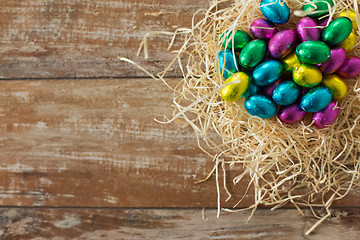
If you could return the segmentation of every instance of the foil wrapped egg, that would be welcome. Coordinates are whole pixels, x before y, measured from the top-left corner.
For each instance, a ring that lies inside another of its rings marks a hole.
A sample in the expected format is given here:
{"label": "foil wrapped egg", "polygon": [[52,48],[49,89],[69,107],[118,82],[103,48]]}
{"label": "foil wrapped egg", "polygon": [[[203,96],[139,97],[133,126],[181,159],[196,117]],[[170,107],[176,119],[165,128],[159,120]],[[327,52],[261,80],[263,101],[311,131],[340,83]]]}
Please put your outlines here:
{"label": "foil wrapped egg", "polygon": [[300,101],[300,107],[306,112],[316,112],[320,111],[329,105],[332,99],[332,91],[328,88],[324,86],[317,86],[317,87],[310,89],[307,93],[303,95]]}
{"label": "foil wrapped egg", "polygon": [[324,42],[330,45],[334,45],[338,44],[348,38],[352,31],[352,23],[350,19],[346,17],[342,17],[335,19],[323,30],[322,34],[322,38]]}
{"label": "foil wrapped egg", "polygon": [[349,18],[352,22],[352,24],[353,30],[357,31],[358,29],[358,27],[356,19],[356,13],[353,11],[349,10],[345,10],[341,12],[340,11],[339,17],[345,17]]}
{"label": "foil wrapped egg", "polygon": [[289,21],[290,15],[290,10],[286,3],[287,2],[276,0],[261,0],[260,5],[260,10],[267,20],[276,24],[284,24]]}
{"label": "foil wrapped egg", "polygon": [[250,26],[250,31],[253,36],[257,39],[270,40],[279,30],[273,23],[267,20],[263,19],[257,19],[253,21]]}
{"label": "foil wrapped egg", "polygon": [[300,64],[298,68],[296,68],[293,72],[293,78],[294,82],[300,86],[309,88],[314,87],[320,84],[322,80],[322,74],[320,70],[315,66],[307,64]]}
{"label": "foil wrapped egg", "polygon": [[290,29],[292,30],[286,30],[279,32],[273,36],[270,40],[268,48],[269,48],[269,55],[274,58],[281,58],[285,56],[291,52],[295,48],[297,39],[296,32],[297,31]]}
{"label": "foil wrapped egg", "polygon": [[336,72],[339,76],[345,79],[352,78],[353,78],[359,75],[360,73],[360,58],[355,56],[351,56],[349,57],[348,57]]}
{"label": "foil wrapped egg", "polygon": [[340,43],[339,44],[340,47],[344,48],[345,51],[348,52],[355,46],[357,39],[356,35],[354,31],[352,31],[349,36],[345,40]]}
{"label": "foil wrapped egg", "polygon": [[261,39],[257,39],[251,41],[247,44],[245,46],[242,50],[239,57],[240,63],[244,68],[249,69],[256,67],[263,59],[265,56],[267,52],[267,47],[266,43],[262,40]]}
{"label": "foil wrapped egg", "polygon": [[304,5],[302,9],[307,12],[308,12],[307,16],[309,16],[313,18],[319,18],[329,13],[329,8],[330,6],[330,10],[334,5],[334,4],[332,0],[313,0],[309,1],[306,2],[310,2]]}
{"label": "foil wrapped egg", "polygon": [[320,36],[320,32],[318,27],[317,29],[317,25],[316,21],[309,17],[305,17],[307,18],[302,18],[302,19],[298,21],[296,28],[297,33],[299,37],[302,42],[306,41],[315,40],[319,40]]}
{"label": "foil wrapped egg", "polygon": [[254,95],[246,99],[245,104],[245,108],[250,115],[257,116],[264,119],[269,118],[275,116],[277,111],[277,107],[275,103],[269,98],[263,95]]}
{"label": "foil wrapped egg", "polygon": [[250,97],[251,96],[256,95],[261,93],[261,87],[258,86],[251,81],[250,84],[250,85],[244,96],[246,98]]}
{"label": "foil wrapped egg", "polygon": [[269,85],[273,83],[280,78],[283,72],[283,68],[282,63],[276,60],[268,60],[258,65],[254,70],[252,75],[253,77],[254,83],[259,86],[265,86]]}
{"label": "foil wrapped egg", "polygon": [[[230,84],[221,89],[220,94],[224,101],[228,102],[232,102],[236,101],[245,94],[249,87],[250,82],[250,78],[249,77],[246,73],[242,72],[237,72],[230,77],[225,81],[223,85]],[[229,83],[237,81],[239,82],[237,83],[229,84]]]}
{"label": "foil wrapped egg", "polygon": [[299,67],[301,63],[297,57],[295,53],[296,52],[293,52],[285,57],[282,61],[283,61],[284,71],[288,73],[292,73],[295,69]]}
{"label": "foil wrapped egg", "polygon": [[344,62],[346,58],[346,53],[344,49],[340,47],[335,48],[330,50],[331,55],[329,59],[325,62],[319,65],[318,66],[320,70],[323,74],[331,74],[338,70],[340,67]]}
{"label": "foil wrapped egg", "polygon": [[220,69],[220,72],[225,79],[229,78],[233,73],[238,72],[239,72],[239,67],[236,55],[230,50],[224,50],[218,53],[218,65]]}
{"label": "foil wrapped egg", "polygon": [[320,64],[327,61],[330,57],[331,56],[330,49],[326,43],[319,41],[307,41],[298,45],[296,49],[296,54],[299,60],[304,63],[317,65],[315,64]]}
{"label": "foil wrapped egg", "polygon": [[318,112],[315,112],[312,117],[315,126],[319,128],[324,128],[334,123],[334,122],[337,118],[339,114],[340,110],[338,106],[336,101],[331,101],[331,102],[327,107],[322,110]]}
{"label": "foil wrapped egg", "polygon": [[274,102],[280,105],[289,105],[295,103],[299,97],[302,90],[301,87],[292,81],[288,80],[280,83],[274,88],[272,99],[273,97]]}
{"label": "foil wrapped egg", "polygon": [[236,30],[235,32],[230,30],[229,30],[225,32],[220,36],[220,43],[221,41],[223,47],[227,49],[234,49],[237,51],[241,50],[247,43],[251,41],[251,37],[245,32],[241,30]]}
{"label": "foil wrapped egg", "polygon": [[284,107],[281,108],[278,113],[278,117],[281,121],[285,123],[292,124],[300,121],[306,116],[307,112],[304,111],[299,105],[300,104],[294,104]]}
{"label": "foil wrapped egg", "polygon": [[262,91],[265,96],[272,98],[273,92],[276,87],[281,81],[281,79],[279,79],[272,84],[268,86],[263,87]]}
{"label": "foil wrapped egg", "polygon": [[348,88],[346,84],[340,77],[335,74],[331,74],[333,75],[328,75],[324,77],[322,83],[332,91],[333,97],[335,100],[339,100],[345,97],[346,93],[347,95]]}

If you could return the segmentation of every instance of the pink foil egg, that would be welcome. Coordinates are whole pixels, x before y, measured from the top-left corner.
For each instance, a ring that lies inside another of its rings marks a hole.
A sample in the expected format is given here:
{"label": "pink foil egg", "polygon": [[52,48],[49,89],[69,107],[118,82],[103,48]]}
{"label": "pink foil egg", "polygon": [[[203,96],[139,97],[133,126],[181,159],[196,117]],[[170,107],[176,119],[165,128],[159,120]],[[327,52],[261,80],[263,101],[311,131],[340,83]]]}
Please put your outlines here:
{"label": "pink foil egg", "polygon": [[258,39],[269,40],[278,32],[279,32],[279,30],[274,24],[267,20],[263,19],[257,19],[253,21],[250,27],[250,31],[253,36]]}
{"label": "pink foil egg", "polygon": [[331,55],[329,59],[325,62],[321,64],[318,65],[318,66],[320,70],[323,74],[331,74],[338,70],[342,65],[346,59],[346,53],[344,49],[340,47],[336,47],[338,48],[335,48],[330,51]]}
{"label": "pink foil egg", "polygon": [[350,56],[352,57],[348,57],[336,72],[339,76],[345,79],[352,78],[353,78],[359,75],[360,73],[360,58],[355,56]]}
{"label": "pink foil egg", "polygon": [[322,27],[324,28],[319,28],[320,32],[326,27],[329,20],[328,16],[327,18],[325,18],[319,21],[317,25]]}
{"label": "pink foil egg", "polygon": [[280,109],[278,113],[278,117],[282,122],[290,124],[298,122],[304,118],[306,115],[308,113],[301,109],[301,107],[297,104],[293,104],[291,105],[290,105]]}
{"label": "pink foil egg", "polygon": [[316,112],[314,113],[312,118],[314,122],[314,125],[319,128],[325,128],[325,127],[330,125],[335,121],[339,114],[340,109],[337,107],[335,107],[337,103],[337,102],[333,100],[326,108],[318,112]]}
{"label": "pink foil egg", "polygon": [[302,41],[319,40],[320,36],[320,33],[318,28],[315,27],[317,27],[317,23],[312,18],[306,17],[307,18],[302,18],[297,24],[296,30],[299,38]]}
{"label": "pink foil egg", "polygon": [[292,30],[286,30],[279,32],[273,36],[270,40],[268,47],[270,56],[274,57],[275,58],[280,58],[285,56],[291,52],[295,48],[297,40],[296,33],[296,31],[291,29]]}
{"label": "pink foil egg", "polygon": [[272,98],[273,92],[276,87],[281,81],[281,79],[279,79],[272,84],[272,85],[264,87],[263,90],[263,94],[268,97]]}

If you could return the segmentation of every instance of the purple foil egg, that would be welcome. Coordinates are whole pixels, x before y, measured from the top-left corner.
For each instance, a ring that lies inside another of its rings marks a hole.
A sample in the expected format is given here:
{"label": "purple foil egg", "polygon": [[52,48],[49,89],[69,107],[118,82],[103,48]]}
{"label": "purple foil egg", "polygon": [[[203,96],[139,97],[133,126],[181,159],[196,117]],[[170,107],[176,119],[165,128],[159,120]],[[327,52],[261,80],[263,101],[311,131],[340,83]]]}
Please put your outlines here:
{"label": "purple foil egg", "polygon": [[266,40],[270,40],[279,30],[274,24],[267,20],[263,19],[257,19],[253,21],[250,27],[250,31],[254,38]]}
{"label": "purple foil egg", "polygon": [[319,31],[322,32],[322,30],[326,27],[329,20],[328,16],[327,18],[325,18],[319,21],[317,25],[322,27],[324,28],[319,28]]}
{"label": "purple foil egg", "polygon": [[278,113],[278,117],[282,122],[290,124],[298,122],[304,118],[306,115],[308,113],[301,109],[301,107],[297,104],[293,104],[288,106],[287,106],[280,109]]}
{"label": "purple foil egg", "polygon": [[301,41],[319,40],[320,36],[320,33],[318,28],[315,27],[317,27],[317,23],[312,18],[306,17],[307,18],[302,18],[297,24],[296,30],[297,30],[298,37],[299,37]]}
{"label": "purple foil egg", "polygon": [[325,127],[330,125],[335,121],[339,114],[340,109],[337,107],[335,107],[337,103],[337,102],[333,100],[326,108],[318,112],[316,112],[314,113],[312,118],[314,121],[314,125],[319,128],[325,128]]}
{"label": "purple foil egg", "polygon": [[336,72],[339,76],[345,79],[352,78],[353,78],[359,75],[360,73],[360,58],[355,56],[350,56],[352,57],[348,57]]}
{"label": "purple foil egg", "polygon": [[276,81],[271,85],[267,86],[263,88],[263,94],[268,97],[272,98],[273,92],[276,87],[281,81],[281,79],[279,79]]}
{"label": "purple foil egg", "polygon": [[295,48],[297,40],[296,35],[296,31],[291,29],[292,30],[286,30],[279,32],[273,36],[270,40],[268,47],[269,47],[269,55],[275,58],[280,58],[285,56],[288,54]]}
{"label": "purple foil egg", "polygon": [[321,64],[318,65],[319,68],[323,74],[331,74],[338,70],[342,65],[346,59],[346,53],[344,49],[340,47],[336,47],[338,48],[335,48],[330,51],[331,55],[329,59],[325,62]]}

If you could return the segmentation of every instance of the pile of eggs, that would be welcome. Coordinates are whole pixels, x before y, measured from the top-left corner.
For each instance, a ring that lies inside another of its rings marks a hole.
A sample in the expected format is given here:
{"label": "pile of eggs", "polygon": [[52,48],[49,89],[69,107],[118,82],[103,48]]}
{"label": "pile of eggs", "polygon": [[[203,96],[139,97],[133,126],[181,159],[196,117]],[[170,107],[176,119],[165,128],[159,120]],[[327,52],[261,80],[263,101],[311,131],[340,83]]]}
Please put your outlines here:
{"label": "pile of eggs", "polygon": [[354,32],[357,28],[355,12],[345,11],[327,25],[328,18],[317,20],[328,13],[328,8],[333,6],[332,0],[314,0],[303,6],[303,11],[309,14],[298,22],[295,29],[279,30],[275,24],[284,24],[290,19],[290,10],[285,2],[277,0],[261,0],[260,9],[266,19],[255,19],[249,28],[254,40],[245,32],[241,30],[224,32],[220,37],[224,50],[218,53],[218,62],[221,73],[226,80],[220,93],[223,100],[227,102],[237,101],[241,97],[245,97],[245,109],[250,114],[264,119],[273,117],[277,115],[282,122],[290,124],[301,121],[308,113],[312,113],[312,117],[315,127],[323,128],[333,123],[339,114],[338,102],[347,94],[348,89],[343,79],[353,78],[360,74],[360,57],[346,55],[356,43],[356,36]]}

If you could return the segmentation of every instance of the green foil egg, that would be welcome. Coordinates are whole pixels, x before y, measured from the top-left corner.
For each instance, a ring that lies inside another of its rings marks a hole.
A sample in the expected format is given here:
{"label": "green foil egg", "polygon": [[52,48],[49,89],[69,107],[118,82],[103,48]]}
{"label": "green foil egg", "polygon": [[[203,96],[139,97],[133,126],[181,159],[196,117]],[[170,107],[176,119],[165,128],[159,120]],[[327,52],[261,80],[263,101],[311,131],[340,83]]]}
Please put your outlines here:
{"label": "green foil egg", "polygon": [[314,64],[314,65],[322,63],[327,61],[330,57],[331,56],[330,49],[326,43],[319,41],[306,41],[297,46],[296,51],[296,55],[300,62],[310,64]]}
{"label": "green foil egg", "polygon": [[330,45],[334,45],[338,44],[348,38],[352,31],[352,23],[350,19],[346,17],[342,17],[335,19],[323,30],[322,34],[322,38],[324,42]]}
{"label": "green foil egg", "polygon": [[221,42],[223,47],[227,49],[231,49],[233,48],[238,51],[238,50],[242,49],[245,45],[251,41],[251,37],[245,32],[241,30],[236,30],[235,33],[233,31],[229,30],[220,35],[220,42]]}
{"label": "green foil egg", "polygon": [[262,61],[266,54],[267,50],[267,44],[262,40],[258,39],[256,40],[250,41],[242,50],[239,57],[240,64],[245,68],[250,69],[255,67]]}
{"label": "green foil egg", "polygon": [[[329,13],[329,4],[331,8],[332,6],[333,8],[334,4],[332,0],[311,0],[310,3],[306,4],[303,6],[303,10],[311,14],[306,15],[313,18],[318,18],[323,16]],[[313,13],[310,12],[315,12]]]}

